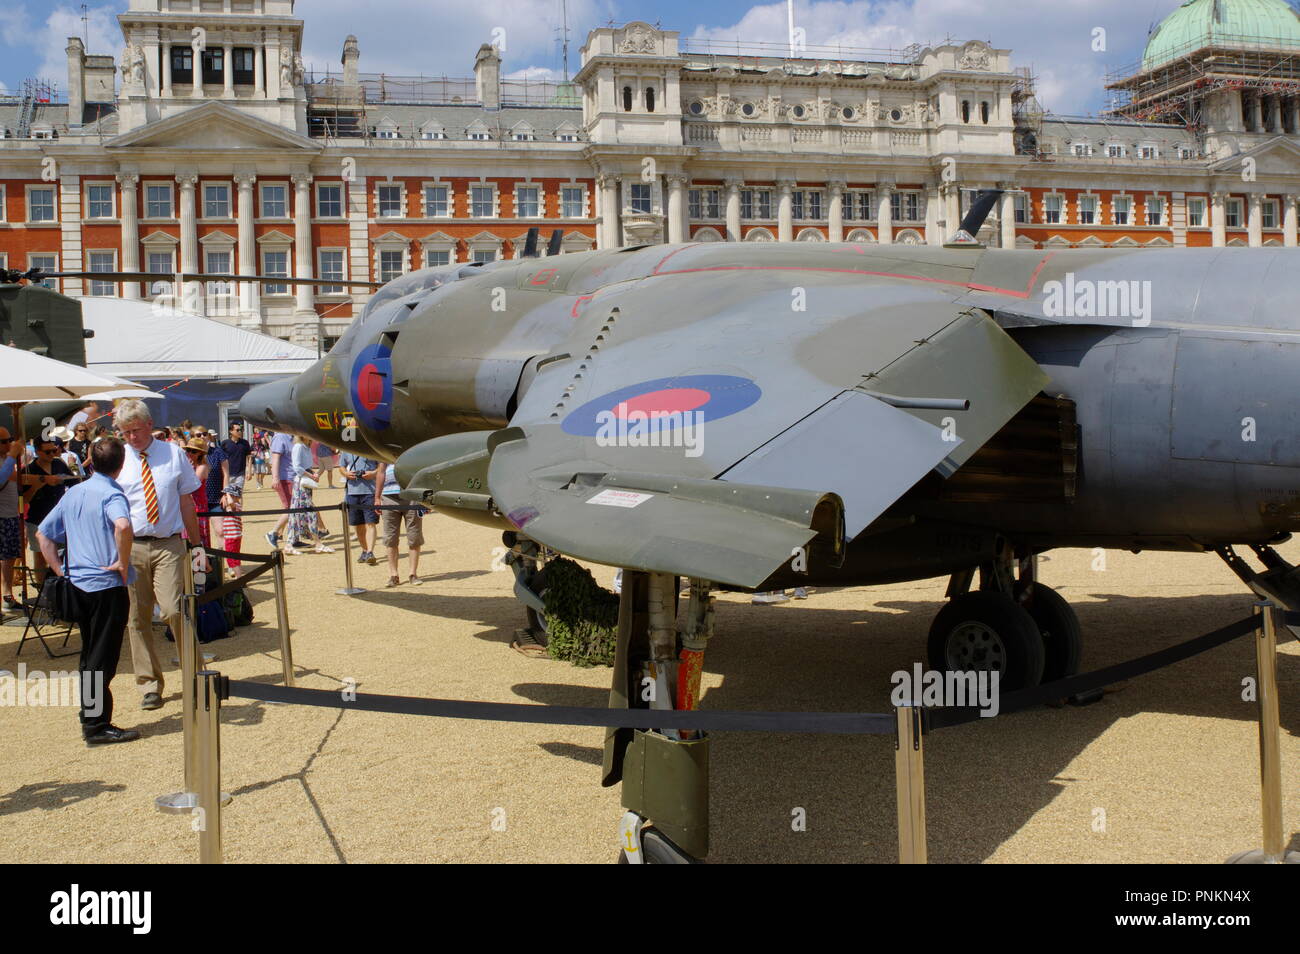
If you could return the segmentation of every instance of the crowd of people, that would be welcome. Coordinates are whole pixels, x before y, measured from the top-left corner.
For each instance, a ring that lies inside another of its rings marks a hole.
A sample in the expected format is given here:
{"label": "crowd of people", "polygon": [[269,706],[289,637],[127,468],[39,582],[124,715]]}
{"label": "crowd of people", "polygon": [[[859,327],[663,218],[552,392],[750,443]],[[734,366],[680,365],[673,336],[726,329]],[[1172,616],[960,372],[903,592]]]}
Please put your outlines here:
{"label": "crowd of people", "polygon": [[[21,607],[14,573],[25,544],[30,553],[36,591],[40,595],[48,574],[67,579],[82,641],[81,666],[83,685],[102,686],[97,699],[83,692],[80,720],[84,740],[91,746],[133,741],[140,732],[113,726],[112,682],[124,642],[129,640],[135,687],[143,710],[163,707],[164,677],[153,628],[156,617],[175,633],[182,632],[186,559],[201,574],[212,568],[204,546],[235,553],[241,551],[243,498],[252,481],[262,490],[268,477],[285,512],[266,538],[271,547],[290,555],[334,552],[324,517],[315,507],[313,490],[333,487],[336,468],[346,491],[347,521],[360,547],[359,562],[377,566],[373,547],[380,542],[387,548],[389,586],[400,585],[398,542],[405,522],[410,564],[406,582],[418,586],[424,508],[401,502],[394,467],[287,434],[256,429],[246,438],[242,422],[232,422],[224,439],[208,428],[186,420],[175,426],[158,426],[144,401],[125,398],[106,416],[95,402],[83,406],[64,426],[48,428],[23,446],[0,426],[0,593],[7,609]],[[225,562],[235,576],[241,572],[239,559],[229,556]]]}

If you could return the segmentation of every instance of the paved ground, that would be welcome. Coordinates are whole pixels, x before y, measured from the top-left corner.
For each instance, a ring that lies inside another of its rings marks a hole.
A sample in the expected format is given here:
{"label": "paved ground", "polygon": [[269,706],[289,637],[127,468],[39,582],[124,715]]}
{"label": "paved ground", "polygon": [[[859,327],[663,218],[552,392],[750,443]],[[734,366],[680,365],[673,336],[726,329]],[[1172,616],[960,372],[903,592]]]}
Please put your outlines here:
{"label": "paved ground", "polygon": [[[227,859],[239,862],[517,861],[611,862],[615,857],[618,792],[598,787],[603,730],[425,719],[230,701],[222,732],[224,787],[237,797],[225,814]],[[925,742],[930,859],[937,862],[1215,862],[1259,842],[1255,706],[1241,700],[1242,680],[1255,672],[1251,642],[1243,639],[1139,680],[1090,707],[1039,710],[935,733]],[[301,686],[335,688],[352,677],[364,691],[545,704],[604,705],[610,672],[524,657],[507,648],[522,612],[510,594],[511,574],[491,570],[500,535],[439,516],[425,521],[433,551],[422,564],[423,586],[385,589],[386,567],[356,566],[361,597],[335,596],[343,577],[342,554],[290,557],[287,574],[295,659]],[[120,724],[143,731],[140,742],[93,751],[81,745],[73,709],[13,708],[0,715],[0,857],[17,862],[189,862],[197,859],[197,838],[186,820],[154,813],[151,799],[181,784],[179,690],[173,677],[164,710],[142,712],[125,661],[116,683]],[[721,596],[717,637],[707,659],[705,708],[887,710],[890,673],[922,658],[925,633],[942,600],[943,580],[885,587],[814,591],[809,601],[757,608],[738,595]],[[712,862],[816,861],[885,862],[896,858],[892,744],[885,739],[732,733],[713,739]],[[1060,551],[1042,566],[1042,577],[1076,605],[1087,636],[1085,668],[1097,668],[1214,628],[1248,613],[1251,597],[1214,556],[1106,552],[1103,571],[1089,551]],[[273,593],[266,576],[251,586],[257,623],[210,647],[220,671],[235,678],[280,681]],[[1292,847],[1300,846],[1300,717],[1300,645],[1291,640],[1280,650],[1285,816]],[[0,667],[75,667],[75,657],[49,664],[34,644],[15,657],[20,628],[0,628]],[[269,518],[249,518],[244,546],[261,552]],[[248,508],[273,506],[273,494],[252,492]],[[806,811],[806,831],[791,830],[796,807]],[[340,493],[324,491],[319,502],[337,503]]]}

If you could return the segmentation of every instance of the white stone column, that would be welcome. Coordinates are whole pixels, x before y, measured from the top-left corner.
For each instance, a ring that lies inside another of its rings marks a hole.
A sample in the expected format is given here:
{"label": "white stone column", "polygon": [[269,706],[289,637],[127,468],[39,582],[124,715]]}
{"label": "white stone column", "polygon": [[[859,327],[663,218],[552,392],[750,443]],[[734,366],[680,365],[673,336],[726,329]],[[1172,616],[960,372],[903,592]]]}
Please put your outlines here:
{"label": "white stone column", "polygon": [[940,226],[941,208],[941,195],[939,186],[934,183],[928,183],[926,189],[926,245],[942,245],[944,241],[943,230]]}
{"label": "white stone column", "polygon": [[1297,247],[1297,197],[1294,193],[1283,196],[1283,216],[1284,246],[1289,247]]}
{"label": "white stone column", "polygon": [[1258,193],[1251,193],[1248,197],[1248,243],[1250,247],[1262,247],[1262,195]]}
{"label": "white stone column", "polygon": [[234,97],[233,70],[233,43],[228,39],[223,45],[223,97],[229,99]]}
{"label": "white stone column", "polygon": [[260,44],[256,44],[253,49],[254,55],[254,95],[259,98],[265,98],[266,90],[264,62],[265,53],[263,48]]}
{"label": "white stone column", "polygon": [[204,93],[202,84],[203,80],[201,65],[202,51],[198,48],[197,41],[192,41],[191,46],[192,55],[191,74],[192,79],[191,88],[191,95],[195,98],[203,98]]}
{"label": "white stone column", "polygon": [[779,180],[778,185],[779,194],[778,205],[778,233],[777,240],[781,242],[789,242],[793,240],[792,195],[794,183],[790,180]]}
{"label": "white stone column", "polygon": [[602,217],[602,227],[605,248],[617,248],[621,246],[619,238],[618,184],[616,176],[606,174],[598,177],[598,186],[601,191]]}
{"label": "white stone column", "polygon": [[180,268],[182,272],[197,271],[197,249],[196,204],[195,195],[198,178],[197,174],[179,174],[175,178],[180,187],[179,206],[180,211],[181,253]]}
{"label": "white stone column", "polygon": [[[233,177],[238,190],[237,209],[238,275],[256,275],[256,264],[254,229],[254,207],[253,192],[256,176],[250,173],[236,173]],[[241,317],[246,319],[256,317],[258,312],[257,300],[261,297],[254,283],[246,282],[239,285],[239,309]]]}
{"label": "white stone column", "polygon": [[741,240],[740,191],[743,180],[738,178],[729,178],[725,180],[726,196],[725,215],[726,225],[726,241],[737,242]]}
{"label": "white stone column", "polygon": [[845,185],[843,181],[833,180],[828,183],[829,197],[828,220],[828,237],[830,242],[840,242],[844,241],[843,201]]}
{"label": "white stone column", "polygon": [[[311,185],[312,177],[308,174],[296,174],[292,177],[295,188],[295,203],[294,208],[296,275],[301,278],[313,278],[312,260],[313,256],[311,233]],[[295,318],[316,318],[314,303],[314,285],[297,285],[295,293]]]}
{"label": "white stone column", "polygon": [[683,217],[685,176],[678,174],[669,174],[667,178],[668,182],[667,217],[668,242],[671,244],[685,241]]}
{"label": "white stone column", "polygon": [[1000,225],[1001,229],[1001,247],[1005,249],[1014,249],[1016,244],[1015,201],[1014,186],[1004,185],[1004,192],[1001,198]]}
{"label": "white stone column", "polygon": [[892,208],[891,201],[893,183],[888,181],[879,181],[876,187],[878,204],[877,209],[878,243],[883,244],[892,244],[893,240]]}
{"label": "white stone column", "polygon": [[161,48],[162,52],[163,71],[162,76],[162,95],[170,98],[173,94],[171,45],[164,40]]}
{"label": "white stone column", "polygon": [[[120,204],[121,236],[121,262],[122,270],[128,272],[140,270],[137,202],[138,192],[138,175],[131,173],[121,173],[115,177],[121,188]],[[138,282],[127,282],[122,285],[124,299],[138,299],[140,295],[140,286]]]}
{"label": "white stone column", "polygon": [[943,244],[952,238],[957,231],[961,221],[961,189],[955,182],[943,186],[944,234],[939,244]]}
{"label": "white stone column", "polygon": [[1211,213],[1212,243],[1213,247],[1222,247],[1226,246],[1225,194],[1217,191],[1211,194]]}

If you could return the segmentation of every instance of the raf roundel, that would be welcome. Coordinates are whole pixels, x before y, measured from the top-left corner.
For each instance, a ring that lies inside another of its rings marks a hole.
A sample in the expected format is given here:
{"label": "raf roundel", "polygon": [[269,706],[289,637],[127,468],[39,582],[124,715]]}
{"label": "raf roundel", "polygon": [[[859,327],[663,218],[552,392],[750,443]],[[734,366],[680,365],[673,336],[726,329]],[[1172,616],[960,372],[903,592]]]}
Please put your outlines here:
{"label": "raf roundel", "polygon": [[[588,401],[567,415],[562,423],[562,431],[577,436],[594,436],[613,419],[635,418],[644,422],[648,432],[673,429],[689,420],[712,421],[737,413],[753,405],[761,396],[761,389],[750,379],[729,375],[705,374],[660,378],[627,386]],[[703,416],[687,418],[688,413]]]}
{"label": "raf roundel", "polygon": [[358,353],[352,364],[349,392],[358,423],[371,430],[384,430],[390,425],[392,401],[392,372],[391,349],[381,344],[377,343],[367,346]]}

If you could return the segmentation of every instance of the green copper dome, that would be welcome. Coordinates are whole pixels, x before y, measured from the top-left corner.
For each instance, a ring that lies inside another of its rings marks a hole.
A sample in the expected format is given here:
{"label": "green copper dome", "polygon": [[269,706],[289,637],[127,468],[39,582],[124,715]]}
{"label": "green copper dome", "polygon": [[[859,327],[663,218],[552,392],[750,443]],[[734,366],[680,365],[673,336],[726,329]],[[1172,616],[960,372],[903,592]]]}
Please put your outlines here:
{"label": "green copper dome", "polygon": [[1248,49],[1300,49],[1300,14],[1285,0],[1188,0],[1165,19],[1149,36],[1142,62],[1142,69],[1147,70],[1211,44]]}

